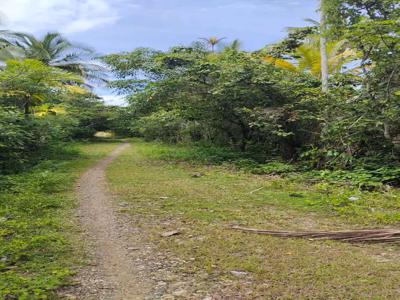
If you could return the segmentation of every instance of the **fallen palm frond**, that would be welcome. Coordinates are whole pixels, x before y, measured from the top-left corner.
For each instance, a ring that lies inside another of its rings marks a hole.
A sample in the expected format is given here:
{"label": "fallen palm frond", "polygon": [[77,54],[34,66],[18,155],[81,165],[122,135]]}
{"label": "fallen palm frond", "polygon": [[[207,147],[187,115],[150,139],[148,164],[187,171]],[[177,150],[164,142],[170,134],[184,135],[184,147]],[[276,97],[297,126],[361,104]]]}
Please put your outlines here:
{"label": "fallen palm frond", "polygon": [[390,229],[362,230],[342,231],[334,231],[330,232],[326,231],[317,231],[301,232],[283,231],[261,230],[257,229],[247,228],[236,226],[231,226],[230,228],[235,230],[239,230],[245,232],[288,238],[306,238],[316,240],[335,240],[353,243],[387,243],[400,242],[400,230]]}

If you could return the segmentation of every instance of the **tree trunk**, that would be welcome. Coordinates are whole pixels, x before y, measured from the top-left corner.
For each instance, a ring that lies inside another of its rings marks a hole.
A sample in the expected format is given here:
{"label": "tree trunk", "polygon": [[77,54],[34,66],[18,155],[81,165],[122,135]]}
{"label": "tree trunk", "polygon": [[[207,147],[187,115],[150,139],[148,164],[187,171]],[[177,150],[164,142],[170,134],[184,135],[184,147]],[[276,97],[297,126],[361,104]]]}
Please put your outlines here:
{"label": "tree trunk", "polygon": [[30,108],[30,101],[28,98],[25,103],[23,109],[24,107],[24,112],[25,116],[27,116],[31,113]]}
{"label": "tree trunk", "polygon": [[392,139],[390,131],[390,127],[388,123],[389,122],[385,122],[383,123],[384,127],[384,135],[385,139],[386,139],[391,141]]}
{"label": "tree trunk", "polygon": [[320,8],[320,36],[321,34],[320,41],[321,63],[321,71],[322,91],[327,93],[329,89],[328,84],[329,71],[328,60],[327,47],[326,30],[326,19],[324,5],[324,0],[319,0],[321,1]]}

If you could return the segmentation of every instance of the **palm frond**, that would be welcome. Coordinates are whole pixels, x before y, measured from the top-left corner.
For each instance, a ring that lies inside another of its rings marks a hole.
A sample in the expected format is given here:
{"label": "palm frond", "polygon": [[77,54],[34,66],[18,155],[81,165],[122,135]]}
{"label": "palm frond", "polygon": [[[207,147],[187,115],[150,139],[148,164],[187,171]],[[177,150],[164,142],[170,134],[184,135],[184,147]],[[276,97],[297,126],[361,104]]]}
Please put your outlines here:
{"label": "palm frond", "polygon": [[264,62],[266,62],[275,66],[279,68],[287,70],[293,72],[298,72],[299,70],[299,68],[290,62],[286,60],[270,56],[266,56],[262,58]]}

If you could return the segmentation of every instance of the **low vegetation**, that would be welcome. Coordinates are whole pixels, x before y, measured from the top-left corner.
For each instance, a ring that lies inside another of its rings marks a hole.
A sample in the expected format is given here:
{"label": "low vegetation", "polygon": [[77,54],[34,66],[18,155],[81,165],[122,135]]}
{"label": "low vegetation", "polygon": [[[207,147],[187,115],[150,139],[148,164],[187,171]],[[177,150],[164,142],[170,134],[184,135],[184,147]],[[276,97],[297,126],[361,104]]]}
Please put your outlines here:
{"label": "low vegetation", "polygon": [[43,161],[28,171],[15,175],[1,176],[0,181],[1,186],[0,201],[0,237],[2,241],[0,245],[0,299],[48,299],[56,296],[54,291],[67,283],[76,265],[80,263],[83,253],[77,252],[78,246],[77,239],[73,236],[78,233],[76,225],[71,217],[76,206],[76,199],[74,193],[74,184],[80,173],[93,163],[106,155],[115,147],[115,143],[92,143],[73,145],[56,149]]}

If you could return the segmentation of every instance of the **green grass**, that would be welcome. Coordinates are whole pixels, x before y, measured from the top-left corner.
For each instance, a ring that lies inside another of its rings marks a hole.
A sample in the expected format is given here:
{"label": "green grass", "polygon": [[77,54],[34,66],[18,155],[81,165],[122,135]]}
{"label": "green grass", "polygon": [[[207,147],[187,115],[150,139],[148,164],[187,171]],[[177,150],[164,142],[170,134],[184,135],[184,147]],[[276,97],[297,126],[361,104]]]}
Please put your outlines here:
{"label": "green grass", "polygon": [[[195,179],[196,183],[206,182],[210,185],[219,185],[221,180],[229,182],[233,185],[243,184],[242,193],[234,199],[234,203],[240,203],[244,201],[244,205],[250,205],[248,200],[252,200],[262,206],[264,203],[278,205],[289,209],[294,208],[305,211],[324,213],[328,217],[333,216],[345,218],[346,222],[361,225],[377,226],[382,225],[400,224],[400,191],[396,189],[389,189],[385,191],[367,191],[361,190],[356,186],[336,185],[331,182],[324,182],[310,183],[302,174],[292,175],[287,178],[281,178],[274,176],[254,176],[250,174],[254,169],[248,169],[240,165],[240,161],[233,160],[233,164],[229,164],[224,156],[216,153],[223,150],[217,150],[210,148],[192,148],[185,146],[177,146],[154,143],[143,144],[138,140],[134,140],[139,146],[141,156],[147,160],[165,162],[167,166],[173,168],[177,165],[184,166],[191,166],[207,173],[207,165],[211,165],[211,161],[225,162],[221,167],[211,167],[212,172],[206,176]],[[269,167],[278,165],[280,170],[284,168],[277,163],[270,163]],[[187,175],[182,167],[183,177]],[[245,194],[245,199],[235,199],[241,197]],[[207,160],[207,154],[212,156]],[[229,193],[234,192],[229,189]],[[255,206],[254,202],[251,207]],[[186,162],[189,164],[181,164]]]}
{"label": "green grass", "polygon": [[[213,166],[196,163],[189,163],[192,150],[183,147],[169,146],[135,141],[132,150],[126,152],[109,168],[108,177],[113,191],[124,201],[130,204],[125,210],[145,232],[149,240],[164,252],[192,263],[187,264],[183,272],[185,276],[199,276],[197,281],[203,281],[203,288],[213,289],[211,283],[218,282],[218,289],[224,296],[234,298],[240,295],[246,299],[261,298],[270,299],[400,299],[399,285],[400,271],[399,247],[395,245],[361,245],[355,246],[343,243],[285,239],[234,232],[226,227],[235,224],[265,229],[294,230],[331,230],[357,228],[370,228],[390,225],[397,227],[400,221],[399,208],[399,193],[396,189],[384,193],[372,192],[363,192],[353,188],[339,187],[324,183],[313,185],[301,183],[297,180],[284,179],[272,176],[258,176],[241,171],[229,166]],[[179,228],[183,234],[170,239],[160,238],[159,232]],[[237,278],[231,275],[232,270],[243,270],[249,272],[249,277],[244,279]],[[205,174],[199,177],[192,177],[194,173]],[[208,273],[205,279],[198,274]],[[358,197],[356,201],[349,200],[350,197]]]}
{"label": "green grass", "polygon": [[74,195],[74,183],[81,172],[110,152],[117,143],[90,143],[70,145],[54,154],[51,160],[43,161],[28,172],[21,173],[17,175],[0,177],[0,228],[0,299],[56,299],[55,289],[67,283],[70,276],[72,267],[78,263],[79,256],[75,256],[76,250],[73,236],[77,233],[71,217],[76,203]]}

